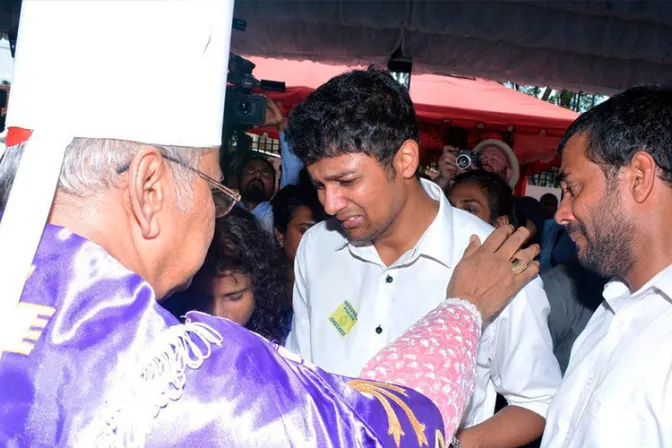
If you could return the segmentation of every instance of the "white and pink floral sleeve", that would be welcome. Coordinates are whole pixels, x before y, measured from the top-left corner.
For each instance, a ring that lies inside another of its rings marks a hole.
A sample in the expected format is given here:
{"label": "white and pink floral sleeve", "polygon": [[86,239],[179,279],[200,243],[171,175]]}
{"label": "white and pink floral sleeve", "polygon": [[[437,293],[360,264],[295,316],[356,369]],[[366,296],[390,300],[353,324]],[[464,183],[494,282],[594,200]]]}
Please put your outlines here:
{"label": "white and pink floral sleeve", "polygon": [[380,351],[364,368],[361,377],[409,387],[425,395],[436,404],[443,416],[446,438],[450,438],[457,430],[464,411],[469,402],[474,386],[476,359],[482,327],[481,315],[472,303],[459,299],[448,299],[406,331],[392,343]]}

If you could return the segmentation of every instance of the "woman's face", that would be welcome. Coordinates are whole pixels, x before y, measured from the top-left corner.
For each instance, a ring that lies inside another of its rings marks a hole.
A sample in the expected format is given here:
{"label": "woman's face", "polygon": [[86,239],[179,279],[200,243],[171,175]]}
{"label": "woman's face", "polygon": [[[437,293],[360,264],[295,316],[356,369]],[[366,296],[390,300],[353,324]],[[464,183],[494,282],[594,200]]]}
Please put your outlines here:
{"label": "woman's face", "polygon": [[282,247],[288,259],[293,263],[301,239],[306,231],[315,224],[315,220],[311,208],[305,205],[303,205],[296,208],[288,224],[286,233],[283,235],[276,231],[276,237],[280,246]]}
{"label": "woman's face", "polygon": [[255,302],[251,284],[251,279],[250,275],[236,272],[228,272],[220,277],[213,277],[203,281],[206,283],[202,285],[205,290],[201,292],[202,296],[212,304],[211,310],[211,314],[215,316],[227,318],[244,326],[247,324],[253,312],[255,306]]}
{"label": "woman's face", "polygon": [[477,183],[473,182],[467,182],[454,185],[449,189],[448,198],[452,206],[466,211],[477,216],[486,222],[491,223],[492,216],[489,208],[487,195]]}

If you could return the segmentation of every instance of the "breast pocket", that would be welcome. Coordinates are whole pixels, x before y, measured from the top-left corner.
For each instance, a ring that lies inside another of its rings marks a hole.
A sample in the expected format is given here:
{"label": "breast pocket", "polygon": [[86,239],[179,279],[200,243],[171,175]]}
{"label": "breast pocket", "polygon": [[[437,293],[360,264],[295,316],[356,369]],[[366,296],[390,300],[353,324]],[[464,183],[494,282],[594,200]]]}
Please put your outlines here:
{"label": "breast pocket", "polygon": [[[594,397],[589,404],[582,422],[579,423],[582,429],[577,435],[582,436],[582,440],[577,440],[573,442],[580,442],[580,446],[591,447],[638,447],[647,448],[657,446],[649,443],[654,441],[657,430],[654,419],[650,417],[648,419],[636,410],[639,406],[634,403],[630,405],[603,397]],[[618,395],[618,390],[613,392]]]}

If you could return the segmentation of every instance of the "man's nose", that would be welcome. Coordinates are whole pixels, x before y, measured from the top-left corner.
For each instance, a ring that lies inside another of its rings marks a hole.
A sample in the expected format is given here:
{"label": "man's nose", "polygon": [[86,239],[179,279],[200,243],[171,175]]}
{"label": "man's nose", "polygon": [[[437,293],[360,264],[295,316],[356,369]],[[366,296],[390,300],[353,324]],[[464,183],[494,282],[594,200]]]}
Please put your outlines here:
{"label": "man's nose", "polygon": [[322,198],[322,202],[325,212],[329,215],[336,215],[340,211],[344,209],[347,204],[347,202],[338,189],[334,188],[325,187],[323,191]]}
{"label": "man's nose", "polygon": [[570,222],[575,219],[573,214],[571,205],[570,200],[567,196],[564,196],[561,201],[556,212],[554,217],[556,222],[561,225],[566,226]]}

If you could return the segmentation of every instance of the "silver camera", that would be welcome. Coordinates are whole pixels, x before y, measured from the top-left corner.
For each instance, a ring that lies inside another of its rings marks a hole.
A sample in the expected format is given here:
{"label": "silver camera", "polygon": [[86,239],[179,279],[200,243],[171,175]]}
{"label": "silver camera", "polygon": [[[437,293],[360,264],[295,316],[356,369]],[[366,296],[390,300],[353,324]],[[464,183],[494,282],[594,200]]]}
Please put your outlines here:
{"label": "silver camera", "polygon": [[456,155],[456,164],[459,169],[464,170],[468,170],[473,167],[474,168],[479,168],[480,164],[477,153],[465,150],[460,150],[455,153]]}

